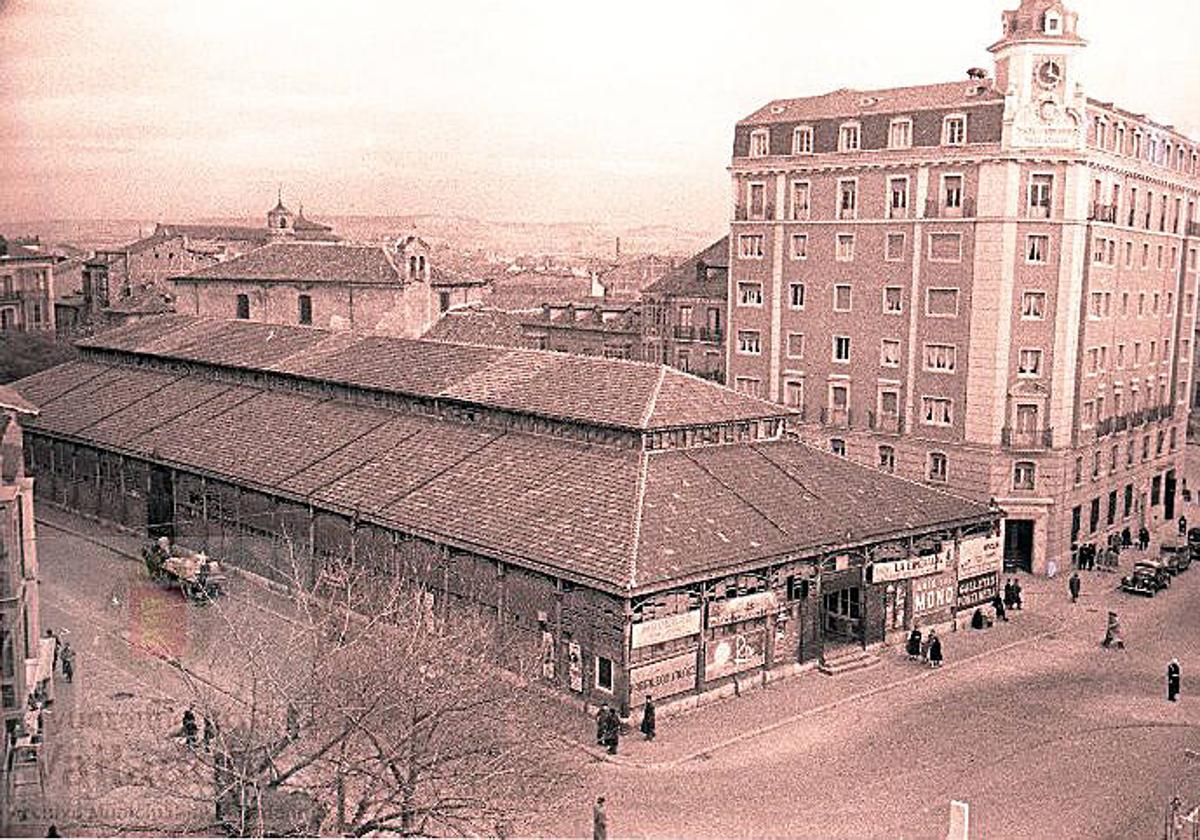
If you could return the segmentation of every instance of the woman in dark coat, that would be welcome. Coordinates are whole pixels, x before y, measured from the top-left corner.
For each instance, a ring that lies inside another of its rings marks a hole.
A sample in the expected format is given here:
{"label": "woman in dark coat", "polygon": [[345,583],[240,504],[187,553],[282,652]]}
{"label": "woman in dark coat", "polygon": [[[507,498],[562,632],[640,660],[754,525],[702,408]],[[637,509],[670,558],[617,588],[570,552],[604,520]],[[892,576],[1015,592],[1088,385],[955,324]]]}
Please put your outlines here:
{"label": "woman in dark coat", "polygon": [[906,645],[906,652],[910,660],[917,660],[921,655],[922,636],[921,631],[917,628],[913,628],[908,638]]}
{"label": "woman in dark coat", "polygon": [[929,647],[929,661],[932,667],[941,667],[943,659],[941,640],[936,634],[931,631],[931,641]]}
{"label": "woman in dark coat", "polygon": [[1172,702],[1176,702],[1180,692],[1181,672],[1180,665],[1177,659],[1172,659],[1167,669],[1167,699]]}
{"label": "woman in dark coat", "polygon": [[1005,608],[1011,609],[1015,608],[1015,597],[1013,587],[1013,581],[1010,579],[1005,582],[1003,600]]}
{"label": "woman in dark coat", "polygon": [[1003,600],[998,593],[997,595],[993,596],[992,605],[996,615],[996,619],[1002,621],[1007,621],[1005,605]]}
{"label": "woman in dark coat", "polygon": [[647,694],[643,709],[643,716],[640,729],[646,740],[653,740],[656,733],[656,710],[651,696]]}
{"label": "woman in dark coat", "polygon": [[1019,580],[1014,578],[1012,582],[1013,606],[1018,610],[1022,610],[1023,606],[1022,599],[1022,589]]}

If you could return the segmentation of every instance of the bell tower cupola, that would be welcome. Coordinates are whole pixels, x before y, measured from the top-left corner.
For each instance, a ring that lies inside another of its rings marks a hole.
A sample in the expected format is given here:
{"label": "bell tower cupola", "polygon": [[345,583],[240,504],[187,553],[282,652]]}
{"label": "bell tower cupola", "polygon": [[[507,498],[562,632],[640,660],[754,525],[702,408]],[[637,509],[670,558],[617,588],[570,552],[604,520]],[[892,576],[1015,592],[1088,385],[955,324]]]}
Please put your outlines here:
{"label": "bell tower cupola", "polygon": [[295,216],[282,202],[282,196],[280,187],[277,203],[267,214],[267,223],[269,236],[273,238],[293,236],[295,232],[294,226]]}

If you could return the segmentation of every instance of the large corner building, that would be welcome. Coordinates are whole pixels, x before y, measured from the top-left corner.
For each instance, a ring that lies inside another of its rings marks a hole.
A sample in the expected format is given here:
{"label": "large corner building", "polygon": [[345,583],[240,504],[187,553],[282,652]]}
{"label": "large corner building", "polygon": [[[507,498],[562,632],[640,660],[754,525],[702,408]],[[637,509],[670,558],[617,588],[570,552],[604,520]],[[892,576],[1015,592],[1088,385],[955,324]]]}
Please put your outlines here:
{"label": "large corner building", "polygon": [[1079,34],[1077,15],[1056,0],[1026,0],[1004,15],[992,72],[974,68],[956,82],[870,91],[841,89],[821,96],[773,101],[736,125],[731,169],[735,199],[730,241],[728,381],[739,390],[786,404],[803,413],[802,435],[819,446],[892,473],[997,502],[1006,510],[1004,550],[1008,565],[1038,572],[1068,562],[1072,545],[1176,517],[1194,333],[1197,250],[1198,144],[1134,110],[1088,97],[1077,66],[1087,43]]}

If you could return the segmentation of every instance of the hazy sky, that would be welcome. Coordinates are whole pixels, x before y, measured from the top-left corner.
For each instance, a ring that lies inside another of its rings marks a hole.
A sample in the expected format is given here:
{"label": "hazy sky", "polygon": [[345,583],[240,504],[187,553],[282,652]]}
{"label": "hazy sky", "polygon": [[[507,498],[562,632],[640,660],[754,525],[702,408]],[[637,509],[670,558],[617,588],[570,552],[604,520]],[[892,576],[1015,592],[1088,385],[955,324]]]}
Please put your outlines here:
{"label": "hazy sky", "polygon": [[[491,219],[607,221],[624,225],[669,223],[717,233],[727,217],[729,151],[734,123],[770,99],[819,93],[843,86],[865,88],[954,80],[970,66],[993,66],[985,47],[1000,36],[1000,12],[1018,0],[762,0],[752,3],[651,0],[432,0],[428,2],[345,0],[0,0],[0,222],[92,217],[182,220],[207,215],[259,215],[271,205],[279,181],[290,204],[303,201],[309,214],[451,212]],[[1200,138],[1200,56],[1193,41],[1200,23],[1198,0],[1074,0],[1089,47],[1088,93],[1172,122]]]}

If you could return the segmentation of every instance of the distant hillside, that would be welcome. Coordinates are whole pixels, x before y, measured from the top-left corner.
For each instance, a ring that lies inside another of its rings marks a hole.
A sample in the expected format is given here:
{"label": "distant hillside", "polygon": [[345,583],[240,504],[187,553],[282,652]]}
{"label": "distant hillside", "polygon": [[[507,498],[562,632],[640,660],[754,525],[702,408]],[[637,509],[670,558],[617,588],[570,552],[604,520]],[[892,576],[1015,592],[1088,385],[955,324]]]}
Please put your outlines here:
{"label": "distant hillside", "polygon": [[[723,232],[687,230],[665,225],[644,225],[625,229],[601,223],[576,222],[544,223],[487,221],[468,217],[435,215],[341,216],[312,213],[314,219],[332,225],[336,233],[351,241],[384,241],[405,233],[416,233],[435,244],[447,246],[458,251],[493,252],[506,255],[533,254],[572,257],[607,258],[614,256],[618,236],[622,254],[652,253],[683,256],[691,254],[718,238]],[[0,233],[11,236],[38,235],[46,244],[66,243],[90,250],[119,247],[153,231],[154,220],[128,220],[52,220],[0,224]],[[263,224],[260,218],[192,218],[165,221],[251,225]]]}

